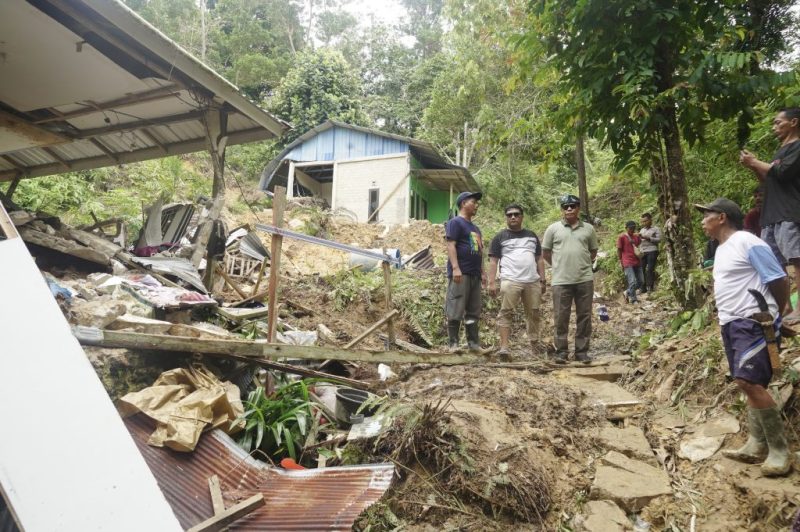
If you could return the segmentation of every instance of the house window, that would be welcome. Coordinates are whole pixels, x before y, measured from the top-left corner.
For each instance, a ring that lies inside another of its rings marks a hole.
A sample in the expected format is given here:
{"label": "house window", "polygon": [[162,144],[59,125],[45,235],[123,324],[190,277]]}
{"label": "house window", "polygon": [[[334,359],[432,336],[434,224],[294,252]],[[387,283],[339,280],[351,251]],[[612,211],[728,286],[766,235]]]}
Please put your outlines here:
{"label": "house window", "polygon": [[377,216],[373,218],[373,213],[378,209],[379,205],[379,189],[375,188],[376,189],[369,189],[368,215],[368,219],[371,223],[375,223],[377,220]]}

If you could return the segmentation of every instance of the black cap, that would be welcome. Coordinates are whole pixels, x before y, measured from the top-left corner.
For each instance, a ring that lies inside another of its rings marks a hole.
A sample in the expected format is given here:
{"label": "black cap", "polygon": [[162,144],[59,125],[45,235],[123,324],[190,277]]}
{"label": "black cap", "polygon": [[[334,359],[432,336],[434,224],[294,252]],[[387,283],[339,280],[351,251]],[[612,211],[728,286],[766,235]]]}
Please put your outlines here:
{"label": "black cap", "polygon": [[570,194],[566,194],[559,197],[559,201],[561,206],[571,204],[575,204],[580,205],[580,200],[577,196]]}
{"label": "black cap", "polygon": [[634,229],[637,225],[635,221],[627,221],[625,225],[626,228],[630,227],[634,227]]}
{"label": "black cap", "polygon": [[718,198],[706,205],[698,204],[694,204],[695,208],[701,212],[711,211],[725,214],[737,229],[742,229],[744,216],[739,206],[734,202],[726,198]]}
{"label": "black cap", "polygon": [[462,202],[469,198],[474,198],[479,201],[482,197],[482,192],[472,192],[466,191],[461,193],[457,197],[456,201],[456,205],[459,209],[462,203]]}

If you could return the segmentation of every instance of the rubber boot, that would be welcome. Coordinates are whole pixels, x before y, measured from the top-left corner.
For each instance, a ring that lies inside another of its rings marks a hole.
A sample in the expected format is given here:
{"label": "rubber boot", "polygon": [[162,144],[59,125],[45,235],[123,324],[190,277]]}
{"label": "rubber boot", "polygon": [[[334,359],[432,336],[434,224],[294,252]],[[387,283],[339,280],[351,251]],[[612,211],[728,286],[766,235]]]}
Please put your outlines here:
{"label": "rubber boot", "polygon": [[769,450],[767,458],[760,468],[764,476],[779,476],[786,475],[791,469],[791,458],[784,432],[784,426],[780,411],[776,408],[763,409],[755,410],[759,416]]}
{"label": "rubber boot", "polygon": [[497,354],[501,359],[509,356],[509,351],[508,347],[510,332],[510,327],[498,326],[499,340],[500,345]]}
{"label": "rubber boot", "polygon": [[477,352],[481,352],[481,349],[479,341],[479,325],[477,321],[469,322],[465,321],[465,328],[468,346],[468,350],[473,353]]}
{"label": "rubber boot", "polygon": [[448,331],[448,347],[451,352],[457,351],[459,348],[459,339],[461,322],[458,320],[450,320],[447,327]]}
{"label": "rubber boot", "polygon": [[749,436],[747,442],[741,447],[737,449],[722,450],[723,455],[734,460],[747,463],[756,463],[763,462],[767,454],[768,449],[765,435],[758,416],[755,409],[748,408],[748,426]]}

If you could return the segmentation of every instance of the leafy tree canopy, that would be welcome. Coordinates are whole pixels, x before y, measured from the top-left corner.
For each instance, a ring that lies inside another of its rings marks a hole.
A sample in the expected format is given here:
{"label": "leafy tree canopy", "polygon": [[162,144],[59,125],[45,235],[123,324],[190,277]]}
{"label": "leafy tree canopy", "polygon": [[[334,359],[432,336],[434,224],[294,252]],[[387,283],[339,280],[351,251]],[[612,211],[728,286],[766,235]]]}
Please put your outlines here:
{"label": "leafy tree canopy", "polygon": [[318,50],[299,54],[293,67],[287,74],[278,89],[274,98],[269,102],[272,110],[278,115],[292,123],[295,129],[284,141],[289,142],[304,132],[328,119],[334,119],[358,125],[368,125],[367,118],[361,107],[362,89],[360,81],[356,73],[345,60],[340,52],[323,48]]}

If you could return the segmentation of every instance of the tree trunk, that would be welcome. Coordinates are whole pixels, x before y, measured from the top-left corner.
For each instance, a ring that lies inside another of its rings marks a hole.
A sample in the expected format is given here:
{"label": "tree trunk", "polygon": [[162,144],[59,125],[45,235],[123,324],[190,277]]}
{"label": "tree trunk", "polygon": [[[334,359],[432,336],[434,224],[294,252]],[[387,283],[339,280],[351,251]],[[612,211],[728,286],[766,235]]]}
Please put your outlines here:
{"label": "tree trunk", "polygon": [[582,134],[578,133],[576,141],[576,160],[578,183],[579,197],[581,205],[581,212],[586,219],[591,219],[588,197],[588,191],[586,177],[585,157],[584,146],[584,138]]}
{"label": "tree trunk", "polygon": [[674,109],[664,109],[663,113],[664,121],[661,131],[665,151],[654,164],[651,170],[658,182],[660,191],[659,198],[661,210],[664,220],[664,245],[667,255],[673,289],[676,298],[684,308],[695,308],[699,302],[694,286],[686,287],[690,271],[694,266],[694,248],[692,236],[692,223],[690,206],[688,200],[685,174],[682,157],[682,148]]}

